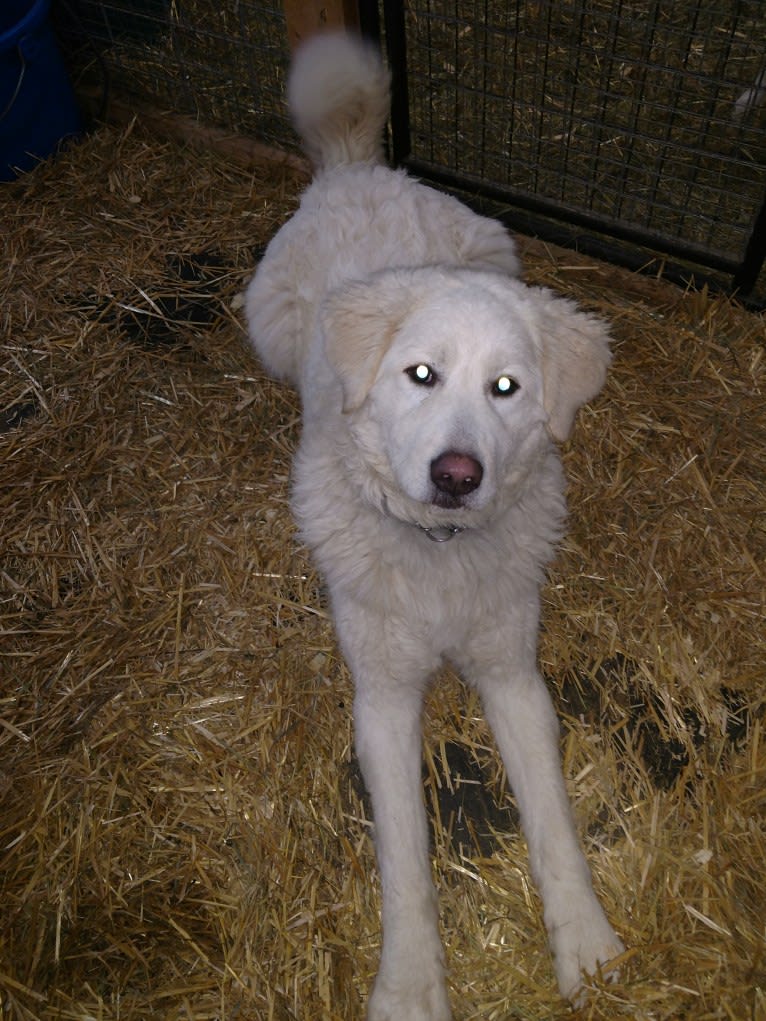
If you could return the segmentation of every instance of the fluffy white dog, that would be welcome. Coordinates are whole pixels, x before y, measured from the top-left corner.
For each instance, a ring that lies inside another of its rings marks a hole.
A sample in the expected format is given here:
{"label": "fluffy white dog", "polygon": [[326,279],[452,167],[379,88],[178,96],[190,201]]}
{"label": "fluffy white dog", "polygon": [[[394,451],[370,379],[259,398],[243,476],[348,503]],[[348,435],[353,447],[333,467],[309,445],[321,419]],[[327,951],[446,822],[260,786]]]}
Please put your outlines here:
{"label": "fluffy white dog", "polygon": [[339,640],[354,677],[356,746],[372,802],[382,890],[383,950],[368,1009],[370,1021],[441,1021],[449,1016],[421,785],[421,711],[425,687],[445,658],[479,691],[518,802],[563,995],[576,999],[584,972],[593,973],[623,949],[593,892],[590,875],[576,835],[559,762],[557,720],[536,663],[540,581],[565,519],[564,482],[555,442],[566,439],[578,408],[600,390],[610,357],[606,327],[552,292],[520,283],[514,243],[500,224],[382,164],[381,139],[389,104],[389,77],[376,52],[350,36],[332,34],[315,37],[297,54],[288,84],[291,113],[317,171],[296,215],[274,237],[247,291],[246,308],[252,342],[268,371],[300,388],[305,423],[294,469],[293,510],[328,584]]}

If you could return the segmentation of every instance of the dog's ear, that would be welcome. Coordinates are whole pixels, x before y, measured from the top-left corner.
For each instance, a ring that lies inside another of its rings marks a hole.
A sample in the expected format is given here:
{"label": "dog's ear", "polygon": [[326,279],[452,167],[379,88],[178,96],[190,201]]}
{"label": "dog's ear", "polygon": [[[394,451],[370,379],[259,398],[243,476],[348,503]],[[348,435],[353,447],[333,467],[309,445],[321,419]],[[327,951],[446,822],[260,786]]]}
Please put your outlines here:
{"label": "dog's ear", "polygon": [[342,386],[344,413],[356,410],[364,401],[374,381],[384,355],[397,331],[412,306],[412,289],[402,274],[393,272],[383,274],[368,281],[351,283],[330,294],[322,306],[320,318],[327,358],[337,374]]}
{"label": "dog's ear", "polygon": [[550,433],[558,441],[563,441],[569,436],[578,409],[601,390],[611,358],[609,347],[610,338],[606,324],[592,316],[579,310],[574,302],[554,295],[545,289],[540,289],[537,294],[543,299],[538,306],[542,363],[544,399]]}

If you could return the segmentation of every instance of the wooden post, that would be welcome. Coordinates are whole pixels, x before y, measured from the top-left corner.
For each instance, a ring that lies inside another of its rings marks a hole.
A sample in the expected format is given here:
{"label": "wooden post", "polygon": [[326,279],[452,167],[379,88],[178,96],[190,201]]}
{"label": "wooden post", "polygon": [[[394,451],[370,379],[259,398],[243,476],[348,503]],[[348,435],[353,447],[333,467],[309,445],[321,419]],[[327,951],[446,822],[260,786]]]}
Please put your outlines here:
{"label": "wooden post", "polygon": [[294,50],[300,43],[322,29],[333,28],[347,28],[353,31],[358,30],[359,20],[356,0],[282,0],[287,26],[287,31],[290,48]]}

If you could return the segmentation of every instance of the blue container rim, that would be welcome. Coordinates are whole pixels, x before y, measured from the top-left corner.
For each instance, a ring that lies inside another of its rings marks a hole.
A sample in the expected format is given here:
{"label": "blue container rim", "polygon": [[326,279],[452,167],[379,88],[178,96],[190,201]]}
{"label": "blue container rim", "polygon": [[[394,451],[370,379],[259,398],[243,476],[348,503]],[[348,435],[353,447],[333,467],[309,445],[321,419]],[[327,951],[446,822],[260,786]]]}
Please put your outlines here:
{"label": "blue container rim", "polygon": [[51,0],[33,0],[28,11],[9,29],[0,34],[0,51],[10,50],[16,47],[21,39],[39,26],[48,16]]}

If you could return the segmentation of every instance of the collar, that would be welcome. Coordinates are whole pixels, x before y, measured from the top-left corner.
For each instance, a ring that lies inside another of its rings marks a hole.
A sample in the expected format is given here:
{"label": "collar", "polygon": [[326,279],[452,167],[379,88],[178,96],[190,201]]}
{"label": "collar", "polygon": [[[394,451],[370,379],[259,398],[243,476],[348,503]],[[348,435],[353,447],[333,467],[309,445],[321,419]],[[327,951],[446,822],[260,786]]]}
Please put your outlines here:
{"label": "collar", "polygon": [[422,532],[432,541],[438,543],[444,543],[449,541],[459,534],[465,531],[465,527],[456,525],[432,526],[424,526],[417,522],[408,522],[398,518],[391,513],[385,494],[382,499],[381,509],[385,516],[417,528]]}
{"label": "collar", "polygon": [[426,534],[428,538],[434,542],[439,543],[447,542],[465,530],[462,526],[451,525],[445,526],[428,527],[417,524],[416,527]]}

